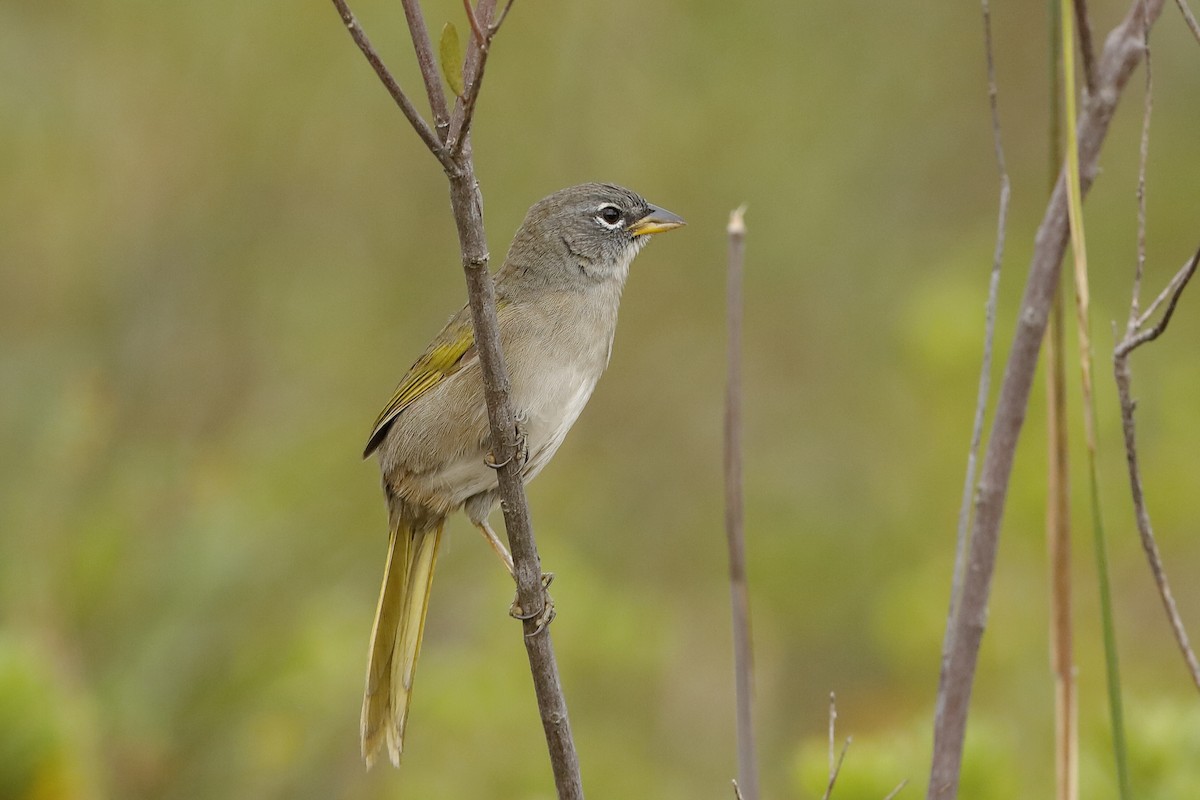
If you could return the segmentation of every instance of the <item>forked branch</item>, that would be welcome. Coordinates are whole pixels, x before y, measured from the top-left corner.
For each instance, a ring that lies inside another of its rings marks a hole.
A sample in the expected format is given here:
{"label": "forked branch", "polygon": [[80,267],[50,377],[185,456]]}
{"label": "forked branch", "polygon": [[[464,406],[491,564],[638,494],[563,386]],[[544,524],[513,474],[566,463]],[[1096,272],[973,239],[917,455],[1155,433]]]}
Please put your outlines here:
{"label": "forked branch", "polygon": [[[1129,324],[1125,336],[1113,351],[1114,370],[1120,403],[1129,478],[1139,536],[1173,633],[1194,684],[1200,691],[1200,663],[1192,649],[1172,594],[1155,538],[1143,491],[1136,442],[1135,411],[1136,405],[1131,388],[1132,376],[1127,357],[1138,347],[1155,340],[1167,329],[1182,293],[1195,273],[1200,259],[1200,248],[1180,270],[1144,316],[1137,313],[1137,282],[1131,306]],[[1158,323],[1148,328],[1143,327],[1164,298],[1168,297],[1166,309]]]}

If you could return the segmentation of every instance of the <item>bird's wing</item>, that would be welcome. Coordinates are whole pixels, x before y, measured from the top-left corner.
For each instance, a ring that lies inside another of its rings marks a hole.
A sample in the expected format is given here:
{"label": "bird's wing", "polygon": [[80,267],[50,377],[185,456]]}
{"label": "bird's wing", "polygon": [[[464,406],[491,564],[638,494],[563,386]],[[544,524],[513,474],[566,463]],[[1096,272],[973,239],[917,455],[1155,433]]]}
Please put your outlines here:
{"label": "bird's wing", "polygon": [[416,400],[464,367],[475,355],[473,330],[468,307],[464,308],[452,319],[400,382],[391,398],[377,418],[364,451],[363,458],[369,457],[379,445],[397,416]]}

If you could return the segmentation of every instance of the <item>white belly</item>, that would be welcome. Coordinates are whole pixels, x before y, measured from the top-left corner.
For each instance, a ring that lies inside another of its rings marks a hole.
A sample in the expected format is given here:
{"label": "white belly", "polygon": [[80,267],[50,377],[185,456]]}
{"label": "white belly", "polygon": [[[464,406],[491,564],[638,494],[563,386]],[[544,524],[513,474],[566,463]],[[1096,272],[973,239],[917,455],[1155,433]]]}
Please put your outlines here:
{"label": "white belly", "polygon": [[532,480],[550,460],[585,407],[594,389],[597,376],[584,374],[581,370],[567,369],[553,376],[553,380],[543,384],[544,389],[525,399],[526,403],[518,408],[517,413],[524,417],[523,422],[527,437],[528,459],[523,473],[525,482]]}

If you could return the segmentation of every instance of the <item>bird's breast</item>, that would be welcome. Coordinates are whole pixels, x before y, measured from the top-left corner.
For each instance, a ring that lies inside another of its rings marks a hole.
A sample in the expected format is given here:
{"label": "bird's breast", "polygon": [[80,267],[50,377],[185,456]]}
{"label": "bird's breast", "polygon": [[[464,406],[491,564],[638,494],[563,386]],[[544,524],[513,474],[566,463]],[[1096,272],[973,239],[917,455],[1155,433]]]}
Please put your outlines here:
{"label": "bird's breast", "polygon": [[545,465],[557,450],[585,407],[595,387],[600,371],[569,367],[545,372],[529,392],[522,392],[515,406],[525,431],[528,456],[526,467],[526,480],[532,479]]}

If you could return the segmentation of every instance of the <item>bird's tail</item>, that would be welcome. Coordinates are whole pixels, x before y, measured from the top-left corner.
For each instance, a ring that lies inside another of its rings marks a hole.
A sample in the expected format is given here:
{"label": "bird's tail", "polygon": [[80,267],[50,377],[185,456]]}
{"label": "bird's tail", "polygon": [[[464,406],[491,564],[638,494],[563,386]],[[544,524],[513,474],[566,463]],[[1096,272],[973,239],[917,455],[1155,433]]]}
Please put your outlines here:
{"label": "bird's tail", "polygon": [[415,529],[403,523],[393,524],[389,544],[388,557],[372,633],[366,684],[361,715],[361,743],[363,757],[369,769],[385,742],[391,762],[398,767],[402,750],[415,666],[420,650],[431,585],[444,521],[439,521],[435,527]]}

